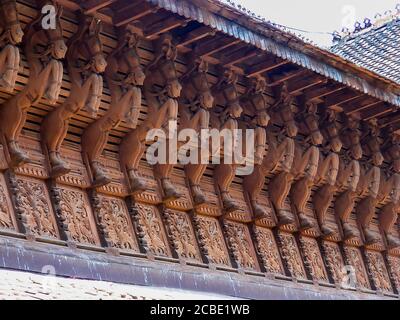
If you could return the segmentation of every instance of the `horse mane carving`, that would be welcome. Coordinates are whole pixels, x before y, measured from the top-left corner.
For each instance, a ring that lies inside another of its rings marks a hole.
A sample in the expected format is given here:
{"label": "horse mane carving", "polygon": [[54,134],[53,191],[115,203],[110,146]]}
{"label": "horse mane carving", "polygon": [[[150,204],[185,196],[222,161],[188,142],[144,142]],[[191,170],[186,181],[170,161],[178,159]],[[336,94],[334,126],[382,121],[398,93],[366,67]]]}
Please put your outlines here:
{"label": "horse mane carving", "polygon": [[10,167],[17,167],[29,161],[28,157],[19,147],[18,141],[22,128],[25,123],[27,111],[31,105],[38,101],[43,97],[51,104],[55,104],[58,98],[60,92],[63,72],[63,66],[60,60],[64,58],[67,48],[62,36],[62,28],[60,20],[62,13],[62,8],[57,5],[55,1],[37,1],[38,6],[42,6],[45,4],[50,4],[54,6],[57,12],[56,29],[43,30],[40,23],[44,14],[40,14],[26,26],[24,40],[24,48],[29,67],[29,77],[28,82],[24,89],[3,104],[0,108],[0,130],[3,144],[6,150],[6,155]]}
{"label": "horse mane carving", "polygon": [[107,63],[104,57],[103,48],[100,37],[101,25],[100,21],[96,18],[85,16],[81,12],[79,28],[77,32],[68,42],[67,63],[68,70],[72,85],[69,96],[63,104],[48,114],[42,123],[41,132],[43,148],[48,157],[51,175],[54,178],[67,174],[70,170],[68,164],[61,158],[60,151],[61,145],[67,134],[70,119],[83,108],[85,107],[92,117],[95,115],[100,105],[103,87],[103,80],[101,74],[105,70]]}
{"label": "horse mane carving", "polygon": [[111,103],[109,108],[105,115],[94,122],[86,128],[82,136],[82,151],[85,162],[92,177],[92,187],[98,187],[106,185],[111,181],[102,168],[100,162],[100,157],[106,145],[110,131],[118,126],[124,120],[129,124],[131,128],[135,128],[137,125],[142,100],[141,87],[144,83],[145,75],[140,64],[140,58],[137,51],[139,43],[139,36],[128,29],[119,29],[119,42],[117,48],[107,57],[107,67],[105,71],[105,76],[111,95]]}
{"label": "horse mane carving", "polygon": [[16,0],[1,0],[0,3],[0,87],[6,91],[11,92],[14,90],[16,79],[20,65],[20,54],[18,46],[21,42],[24,34],[19,21],[17,8],[16,4]]}

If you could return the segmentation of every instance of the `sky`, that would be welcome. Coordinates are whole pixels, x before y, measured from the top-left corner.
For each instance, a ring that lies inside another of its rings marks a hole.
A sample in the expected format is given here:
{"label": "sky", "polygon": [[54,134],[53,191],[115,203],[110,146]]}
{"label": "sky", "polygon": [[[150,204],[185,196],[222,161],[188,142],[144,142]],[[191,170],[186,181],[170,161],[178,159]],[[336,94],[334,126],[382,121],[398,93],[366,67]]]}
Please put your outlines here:
{"label": "sky", "polygon": [[[354,25],[355,21],[363,21],[366,16],[372,20],[377,13],[383,13],[388,10],[395,12],[396,4],[400,3],[400,0],[233,0],[236,4],[240,4],[253,12],[262,16],[269,20],[286,26],[314,32],[332,32],[336,30],[340,31],[345,26]],[[332,37],[326,34],[311,33],[304,36],[325,47],[330,45]]]}

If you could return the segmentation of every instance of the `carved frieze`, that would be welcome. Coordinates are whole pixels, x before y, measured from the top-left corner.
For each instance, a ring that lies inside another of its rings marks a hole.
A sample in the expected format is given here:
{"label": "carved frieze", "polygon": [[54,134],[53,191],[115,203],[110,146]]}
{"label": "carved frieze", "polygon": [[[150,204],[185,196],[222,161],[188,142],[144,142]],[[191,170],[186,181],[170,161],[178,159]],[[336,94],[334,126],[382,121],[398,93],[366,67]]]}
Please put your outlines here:
{"label": "carved frieze", "polygon": [[156,256],[169,257],[171,256],[171,254],[168,243],[164,228],[160,214],[158,210],[155,206],[140,203],[136,203],[132,212],[133,216],[138,233],[139,238],[142,246],[144,247],[146,251],[151,253]]}
{"label": "carved frieze", "polygon": [[172,241],[173,247],[179,257],[190,260],[194,260],[201,261],[200,253],[197,244],[196,238],[191,223],[190,218],[187,213],[169,209],[166,209],[163,214],[167,223],[167,228],[169,236]]}
{"label": "carved frieze", "polygon": [[253,230],[255,237],[255,244],[257,252],[260,257],[264,267],[268,273],[277,274],[284,274],[283,266],[280,258],[279,253],[274,237],[273,233],[270,229],[254,226],[253,225]]}
{"label": "carved frieze", "polygon": [[4,178],[2,174],[0,174],[0,230],[15,230],[15,222],[12,215],[12,206],[9,197],[7,189]]}
{"label": "carved frieze", "polygon": [[99,245],[99,240],[96,234],[96,227],[93,219],[91,210],[85,193],[78,189],[75,189],[58,186],[56,187],[52,187],[51,192],[54,202],[61,229],[66,235],[68,240],[76,243],[94,245]]}
{"label": "carved frieze", "polygon": [[224,229],[227,242],[235,261],[239,268],[243,269],[258,270],[258,266],[248,228],[245,224],[238,223],[226,220],[224,223]]}
{"label": "carved frieze", "polygon": [[366,250],[366,259],[371,278],[374,283],[376,289],[386,292],[392,292],[393,290],[383,257],[381,253],[372,251]]}
{"label": "carved frieze", "polygon": [[370,289],[370,285],[368,279],[367,274],[362,257],[360,250],[358,248],[354,247],[344,246],[344,250],[346,257],[347,263],[354,268],[355,274],[356,279],[354,279],[356,283],[355,284],[359,287],[366,289]]}
{"label": "carved frieze", "polygon": [[118,198],[99,195],[95,195],[92,200],[94,204],[94,211],[97,222],[106,242],[109,247],[125,250],[139,251],[138,245],[133,231],[133,227],[129,218],[127,209],[124,200]]}
{"label": "carved frieze", "polygon": [[281,255],[285,261],[287,267],[292,277],[299,279],[307,279],[303,264],[296,241],[293,235],[284,232],[278,231],[279,244],[279,248],[281,251]]}
{"label": "carved frieze", "polygon": [[230,266],[229,256],[225,245],[225,241],[218,221],[216,218],[199,215],[195,215],[194,220],[199,241],[203,253],[206,257],[209,263],[213,264],[218,265]]}
{"label": "carved frieze", "polygon": [[398,292],[400,291],[400,258],[398,257],[392,256],[388,256],[387,258],[389,266],[389,271],[394,284]]}
{"label": "carved frieze", "polygon": [[17,177],[10,175],[10,183],[14,200],[16,212],[19,219],[26,234],[40,237],[59,238],[58,232],[49,197],[45,183],[39,180],[27,178]]}
{"label": "carved frieze", "polygon": [[323,249],[327,266],[327,268],[332,276],[333,280],[337,285],[343,283],[344,271],[344,263],[343,258],[340,251],[339,245],[333,242],[323,241]]}
{"label": "carved frieze", "polygon": [[329,282],[328,278],[319,248],[316,240],[308,237],[300,236],[300,241],[305,261],[304,260],[305,265],[309,268],[309,272],[314,280],[325,282]]}

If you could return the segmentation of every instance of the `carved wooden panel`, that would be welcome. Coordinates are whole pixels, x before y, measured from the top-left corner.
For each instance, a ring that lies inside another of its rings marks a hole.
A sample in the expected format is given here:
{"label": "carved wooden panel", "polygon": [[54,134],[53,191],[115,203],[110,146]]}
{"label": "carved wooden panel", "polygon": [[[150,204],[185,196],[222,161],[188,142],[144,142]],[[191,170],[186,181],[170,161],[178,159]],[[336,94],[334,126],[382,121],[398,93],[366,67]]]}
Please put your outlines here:
{"label": "carved wooden panel", "polygon": [[255,244],[257,252],[260,257],[264,267],[268,273],[279,274],[284,274],[283,266],[280,258],[279,253],[274,236],[273,232],[269,229],[256,226],[253,226],[253,230],[255,237]]}
{"label": "carved wooden panel", "polygon": [[175,168],[170,178],[173,183],[176,190],[180,193],[181,197],[173,201],[166,202],[166,206],[172,209],[182,210],[183,211],[187,211],[193,208],[192,200],[191,197],[190,192],[186,185],[184,174],[184,172]]}
{"label": "carved wooden panel", "polygon": [[392,256],[388,256],[387,258],[389,266],[389,271],[394,284],[395,285],[398,292],[400,291],[400,258],[398,257]]}
{"label": "carved wooden panel", "polygon": [[200,215],[196,215],[194,218],[195,225],[202,251],[210,263],[217,265],[230,266],[229,256],[227,250],[219,222],[216,218],[205,216]]}
{"label": "carved wooden panel", "polygon": [[98,192],[122,197],[128,195],[128,189],[124,181],[124,176],[120,168],[120,163],[118,159],[104,156],[102,156],[100,162],[103,167],[106,174],[112,181],[108,184],[99,188],[98,187]]}
{"label": "carved wooden panel", "polygon": [[330,273],[333,279],[336,284],[341,284],[343,280],[344,272],[344,263],[342,255],[338,244],[331,242],[327,241],[323,241],[323,244],[322,244],[325,256],[326,266]]}
{"label": "carved wooden panel", "polygon": [[19,220],[20,220],[25,233],[39,237],[59,238],[58,230],[50,201],[48,192],[45,184],[43,181],[31,178],[23,177],[11,177],[11,186],[12,186],[16,212]]}
{"label": "carved wooden panel", "polygon": [[57,178],[56,181],[59,183],[82,188],[86,188],[90,186],[90,181],[85,167],[83,163],[80,150],[69,148],[62,145],[61,152],[62,156],[68,164],[71,169],[68,173]]}
{"label": "carved wooden panel", "polygon": [[3,174],[0,173],[0,230],[5,230],[9,231],[10,230],[14,231],[18,228],[16,228],[16,224],[15,217],[12,210],[12,206]]}
{"label": "carved wooden panel", "polygon": [[5,151],[3,146],[0,143],[0,170],[3,170],[7,168],[7,163],[4,151]]}
{"label": "carved wooden panel", "polygon": [[283,258],[292,277],[299,279],[307,279],[306,273],[303,264],[297,244],[294,236],[288,233],[279,231],[278,233],[279,243],[280,244],[279,248],[281,251],[281,255]]}
{"label": "carved wooden panel", "polygon": [[386,292],[391,292],[393,291],[389,276],[386,267],[382,254],[378,252],[366,250],[366,259],[372,280],[377,290],[380,290]]}
{"label": "carved wooden panel", "polygon": [[76,243],[94,245],[101,245],[96,230],[96,226],[86,193],[78,189],[61,186],[56,187],[52,187],[51,191],[54,201],[56,212],[61,228],[65,233],[68,240]]}
{"label": "carved wooden panel", "polygon": [[168,244],[168,240],[166,235],[160,214],[158,210],[155,206],[141,203],[136,204],[137,211],[136,209],[135,216],[136,226],[138,230],[140,241],[147,251],[157,256],[161,256],[170,257],[171,255],[170,249]]}
{"label": "carved wooden panel", "polygon": [[190,218],[187,213],[169,209],[164,211],[164,216],[167,223],[167,228],[169,237],[172,241],[174,248],[179,257],[186,259],[201,261],[201,258],[196,239]]}
{"label": "carved wooden panel", "polygon": [[147,186],[147,190],[143,192],[133,195],[134,199],[138,202],[142,202],[152,204],[158,204],[162,202],[162,198],[159,189],[156,179],[154,177],[153,170],[146,162],[142,161],[140,164],[140,173],[141,177]]}
{"label": "carved wooden panel", "polygon": [[259,271],[259,268],[255,254],[249,231],[247,225],[241,223],[237,223],[232,221],[224,220],[224,228],[226,239],[232,255],[239,268]]}
{"label": "carved wooden panel", "polygon": [[128,215],[128,211],[125,202],[119,198],[99,195],[93,199],[94,205],[95,216],[100,229],[104,236],[106,242],[109,247],[117,248],[125,250],[139,251],[138,245],[133,231],[133,227],[130,219]]}
{"label": "carved wooden panel", "polygon": [[317,241],[313,238],[305,237],[300,235],[300,241],[305,261],[305,264],[309,269],[311,275],[314,280],[325,282],[329,282],[326,270],[321,255]]}
{"label": "carved wooden panel", "polygon": [[368,279],[367,274],[362,257],[360,250],[358,248],[354,247],[345,246],[344,249],[346,256],[348,264],[354,268],[356,277],[356,282],[357,286],[362,287],[360,288],[370,289],[370,285]]}

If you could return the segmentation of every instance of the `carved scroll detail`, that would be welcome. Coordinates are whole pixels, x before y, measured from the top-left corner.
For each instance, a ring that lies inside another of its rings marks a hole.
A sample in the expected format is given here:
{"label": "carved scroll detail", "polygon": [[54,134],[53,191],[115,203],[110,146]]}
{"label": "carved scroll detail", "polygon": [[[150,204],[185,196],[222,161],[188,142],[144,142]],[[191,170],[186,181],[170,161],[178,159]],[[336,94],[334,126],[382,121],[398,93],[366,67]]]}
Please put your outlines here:
{"label": "carved scroll detail", "polygon": [[303,279],[307,278],[303,267],[303,263],[298,250],[295,238],[291,234],[287,234],[279,231],[279,240],[280,248],[282,256],[285,260],[288,269],[291,275],[296,278]]}
{"label": "carved scroll detail", "polygon": [[333,279],[336,284],[341,284],[345,275],[343,271],[344,271],[344,264],[342,256],[338,245],[335,243],[324,242],[323,246],[325,257],[326,263],[327,261],[327,267]]}
{"label": "carved scroll detail", "polygon": [[284,274],[280,260],[279,254],[274,237],[273,232],[269,229],[257,227],[253,227],[254,232],[255,236],[257,251],[260,256],[263,263],[264,268],[270,273],[277,274]]}
{"label": "carved scroll detail", "polygon": [[20,65],[20,52],[17,45],[21,43],[24,34],[21,28],[21,25],[18,18],[18,14],[16,0],[12,0],[8,1],[2,1],[0,4],[0,88],[1,88],[11,93],[14,89],[17,76]]}
{"label": "carved scroll detail", "polygon": [[217,219],[198,215],[195,215],[194,219],[198,236],[202,251],[206,257],[209,263],[228,266],[230,265],[222,233]]}
{"label": "carved scroll detail", "polygon": [[228,243],[238,267],[244,269],[249,269],[256,270],[257,266],[256,261],[253,255],[251,250],[252,244],[249,238],[247,226],[243,224],[236,223],[228,221],[224,221],[224,228]]}
{"label": "carved scroll detail", "polygon": [[375,285],[376,289],[381,290],[387,292],[392,292],[392,287],[390,281],[383,258],[381,253],[377,252],[367,251],[366,256],[368,263],[370,273]]}
{"label": "carved scroll detail", "polygon": [[322,258],[316,240],[311,238],[300,236],[300,242],[304,253],[305,263],[308,267],[311,275],[314,280],[329,282],[327,276]]}

